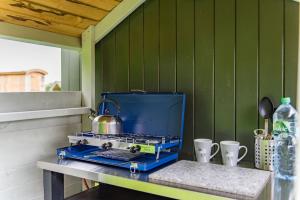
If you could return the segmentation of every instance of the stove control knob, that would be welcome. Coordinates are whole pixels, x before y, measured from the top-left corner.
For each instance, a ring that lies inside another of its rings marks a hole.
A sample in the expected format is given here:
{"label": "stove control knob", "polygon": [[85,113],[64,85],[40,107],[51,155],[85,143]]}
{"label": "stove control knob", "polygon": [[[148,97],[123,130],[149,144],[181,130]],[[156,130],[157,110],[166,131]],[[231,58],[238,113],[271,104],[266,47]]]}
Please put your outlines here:
{"label": "stove control knob", "polygon": [[130,147],[130,152],[133,153],[137,153],[135,152],[140,151],[141,148],[140,145],[138,145]]}
{"label": "stove control knob", "polygon": [[112,146],[113,146],[111,142],[108,142],[107,145],[110,149]]}
{"label": "stove control knob", "polygon": [[88,142],[85,138],[82,142],[82,144],[87,145],[88,143]]}
{"label": "stove control knob", "polygon": [[128,150],[132,153],[136,153],[136,151],[135,146],[130,147],[130,150]]}
{"label": "stove control knob", "polygon": [[135,149],[137,150],[135,151],[140,151],[141,149],[140,145],[136,145]]}
{"label": "stove control knob", "polygon": [[108,148],[107,143],[103,143],[101,146],[102,148],[106,150]]}
{"label": "stove control knob", "polygon": [[102,148],[106,150],[112,147],[112,143],[110,142],[106,142],[108,143],[103,143],[101,146]]}

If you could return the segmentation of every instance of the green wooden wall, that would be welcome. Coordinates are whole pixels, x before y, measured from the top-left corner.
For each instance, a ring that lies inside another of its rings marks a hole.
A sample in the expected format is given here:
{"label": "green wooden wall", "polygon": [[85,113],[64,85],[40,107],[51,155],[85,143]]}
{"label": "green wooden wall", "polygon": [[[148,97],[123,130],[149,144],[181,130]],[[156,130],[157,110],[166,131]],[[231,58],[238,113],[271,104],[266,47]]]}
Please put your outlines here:
{"label": "green wooden wall", "polygon": [[97,80],[96,91],[98,95],[103,91],[129,91],[133,89],[140,89],[148,91],[178,91],[187,93],[187,104],[183,151],[182,158],[189,159],[194,159],[193,146],[193,138],[211,138],[218,142],[222,140],[237,140],[249,148],[248,161],[253,161],[253,129],[261,127],[261,122],[257,110],[258,100],[264,96],[269,96],[277,104],[282,95],[291,96],[294,102],[296,101],[297,58],[299,6],[297,2],[289,0],[168,0],[148,0],[100,42],[96,46],[96,66]]}

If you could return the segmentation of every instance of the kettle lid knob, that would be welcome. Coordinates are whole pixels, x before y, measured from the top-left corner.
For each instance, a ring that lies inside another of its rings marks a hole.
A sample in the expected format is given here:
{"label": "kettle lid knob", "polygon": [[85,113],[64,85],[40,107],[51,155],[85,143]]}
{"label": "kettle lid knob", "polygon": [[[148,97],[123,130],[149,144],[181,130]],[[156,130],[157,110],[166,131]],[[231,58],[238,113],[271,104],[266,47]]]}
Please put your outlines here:
{"label": "kettle lid knob", "polygon": [[109,114],[110,112],[108,108],[106,108],[104,112],[105,114]]}

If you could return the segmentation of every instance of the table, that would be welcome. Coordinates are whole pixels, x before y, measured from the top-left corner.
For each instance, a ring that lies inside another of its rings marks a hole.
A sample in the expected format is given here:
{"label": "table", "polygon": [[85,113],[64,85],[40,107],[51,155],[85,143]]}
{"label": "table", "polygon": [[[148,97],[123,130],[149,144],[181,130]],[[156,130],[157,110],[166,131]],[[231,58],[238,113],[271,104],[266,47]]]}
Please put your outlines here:
{"label": "table", "polygon": [[[37,162],[37,166],[43,170],[44,186],[44,196],[45,200],[64,200],[64,179],[63,181],[64,174],[81,178],[125,188],[157,195],[177,199],[191,199],[195,200],[199,199],[204,200],[216,200],[229,199],[224,197],[178,188],[163,185],[155,183],[150,183],[148,179],[149,173],[141,173],[131,174],[129,170],[120,168],[96,164],[80,161],[66,159],[60,160],[55,157],[51,157]],[[263,194],[262,196],[267,196]]]}

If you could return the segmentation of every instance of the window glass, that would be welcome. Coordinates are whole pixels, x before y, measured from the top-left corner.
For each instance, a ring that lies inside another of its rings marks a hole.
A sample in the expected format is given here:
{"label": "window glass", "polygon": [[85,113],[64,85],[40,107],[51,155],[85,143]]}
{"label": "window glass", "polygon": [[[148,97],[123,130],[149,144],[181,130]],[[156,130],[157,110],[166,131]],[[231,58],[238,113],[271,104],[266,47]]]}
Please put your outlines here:
{"label": "window glass", "polygon": [[15,41],[3,39],[0,39],[0,92],[18,92],[61,91],[61,50],[60,48]]}

